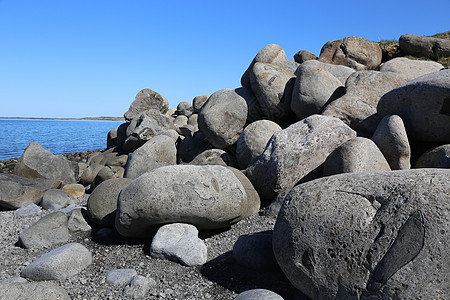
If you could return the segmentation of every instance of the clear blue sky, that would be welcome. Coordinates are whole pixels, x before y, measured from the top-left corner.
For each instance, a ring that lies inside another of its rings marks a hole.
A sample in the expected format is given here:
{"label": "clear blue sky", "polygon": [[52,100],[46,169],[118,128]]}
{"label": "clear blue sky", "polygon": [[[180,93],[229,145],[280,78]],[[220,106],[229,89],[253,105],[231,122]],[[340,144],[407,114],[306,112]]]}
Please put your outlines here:
{"label": "clear blue sky", "polygon": [[381,39],[397,39],[404,33],[429,35],[450,30],[450,0],[422,1],[256,1],[178,1],[64,0],[46,1],[0,0],[0,116],[73,117],[94,116],[122,116],[140,89],[150,88],[164,95],[174,108],[181,101],[191,101],[195,95],[210,94],[222,88],[235,88],[239,86],[241,76],[257,52],[269,43],[276,43],[283,47],[290,59],[299,50],[308,50],[318,55],[322,46],[328,41],[354,35],[377,41]]}

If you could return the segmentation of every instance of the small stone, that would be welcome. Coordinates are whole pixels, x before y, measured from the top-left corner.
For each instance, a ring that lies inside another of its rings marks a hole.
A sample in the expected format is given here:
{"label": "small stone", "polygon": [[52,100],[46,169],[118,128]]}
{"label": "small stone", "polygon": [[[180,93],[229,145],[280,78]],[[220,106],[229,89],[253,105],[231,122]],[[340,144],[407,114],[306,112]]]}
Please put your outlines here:
{"label": "small stone", "polygon": [[107,283],[115,287],[123,287],[129,283],[137,274],[136,270],[132,269],[116,269],[108,272],[106,278],[106,283]]}
{"label": "small stone", "polygon": [[58,210],[67,207],[71,202],[75,202],[75,198],[71,195],[61,190],[57,189],[50,189],[44,193],[43,197],[40,203],[40,204],[44,209],[51,210]]}
{"label": "small stone", "polygon": [[87,232],[92,230],[92,227],[88,224],[87,219],[87,213],[85,208],[75,208],[71,213],[69,218],[68,221],[68,227],[70,232],[72,233],[83,232]]}
{"label": "small stone", "polygon": [[78,198],[84,195],[85,194],[85,190],[83,185],[75,183],[71,183],[73,184],[68,184],[64,186],[63,187],[61,190],[71,195],[75,198]]}
{"label": "small stone", "polygon": [[144,299],[145,296],[149,290],[156,287],[156,282],[153,278],[141,276],[142,275],[136,275],[131,281],[123,290],[123,296],[130,297],[134,299]]}
{"label": "small stone", "polygon": [[33,203],[29,203],[21,207],[14,211],[14,214],[18,216],[27,216],[41,213],[42,212],[41,208],[37,205]]}

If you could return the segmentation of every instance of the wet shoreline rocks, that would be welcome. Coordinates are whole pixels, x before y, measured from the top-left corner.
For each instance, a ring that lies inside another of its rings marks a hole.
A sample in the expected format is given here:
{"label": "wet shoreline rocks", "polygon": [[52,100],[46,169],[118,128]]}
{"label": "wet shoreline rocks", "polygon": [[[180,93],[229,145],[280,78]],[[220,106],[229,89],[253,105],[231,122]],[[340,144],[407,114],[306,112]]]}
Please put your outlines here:
{"label": "wet shoreline rocks", "polygon": [[[318,58],[303,49],[290,60],[280,45],[268,44],[255,57],[241,78],[242,87],[222,89],[210,95],[202,95],[169,109],[167,98],[152,89],[139,91],[125,115],[125,122],[108,133],[106,150],[56,155],[31,142],[19,159],[0,162],[0,246],[5,250],[0,259],[0,290],[22,296],[25,289],[41,289],[43,295],[77,298],[108,299],[374,299],[406,298],[443,299],[450,297],[444,278],[448,277],[449,202],[450,162],[450,72],[439,63],[398,57],[384,62],[379,44],[357,37],[347,37],[325,44]],[[440,46],[439,55],[445,55],[448,42],[416,38],[407,35],[400,38],[401,53],[417,55],[416,49],[427,51],[429,43]]]}

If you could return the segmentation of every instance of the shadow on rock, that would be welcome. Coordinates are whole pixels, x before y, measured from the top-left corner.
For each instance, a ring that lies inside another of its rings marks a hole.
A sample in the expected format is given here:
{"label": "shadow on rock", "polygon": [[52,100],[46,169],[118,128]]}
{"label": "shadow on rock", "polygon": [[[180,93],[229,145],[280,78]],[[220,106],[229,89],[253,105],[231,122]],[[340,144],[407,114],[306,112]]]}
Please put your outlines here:
{"label": "shadow on rock", "polygon": [[221,286],[238,294],[251,289],[268,289],[278,294],[287,300],[308,300],[309,298],[304,295],[291,284],[280,269],[273,271],[258,271],[243,267],[237,264],[233,257],[232,251],[229,251],[210,261],[203,265],[200,269],[201,274],[205,277]]}

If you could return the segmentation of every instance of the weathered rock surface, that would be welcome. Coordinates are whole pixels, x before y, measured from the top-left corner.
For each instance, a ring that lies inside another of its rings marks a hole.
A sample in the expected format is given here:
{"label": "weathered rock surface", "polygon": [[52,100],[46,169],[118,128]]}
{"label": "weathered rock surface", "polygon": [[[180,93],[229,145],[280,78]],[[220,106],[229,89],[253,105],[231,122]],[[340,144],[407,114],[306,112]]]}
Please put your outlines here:
{"label": "weathered rock surface", "polygon": [[285,68],[287,63],[287,59],[285,51],[283,50],[281,46],[274,44],[269,44],[259,51],[243,75],[241,79],[241,85],[244,87],[251,88],[250,79],[250,73],[255,63],[257,62],[270,64]]}
{"label": "weathered rock surface", "polygon": [[194,112],[194,110],[193,103],[185,101],[181,101],[177,106],[177,109],[175,113],[179,116],[179,115],[183,115],[187,117],[191,116]]}
{"label": "weathered rock surface", "polygon": [[355,72],[355,70],[349,67],[342,65],[336,65],[328,63],[326,63],[316,60],[311,60],[304,63],[303,64],[303,65],[307,65],[311,67],[315,67],[320,68],[330,73],[335,77],[336,77],[344,86],[349,76]]}
{"label": "weathered rock surface", "polygon": [[53,250],[45,254],[24,268],[21,273],[21,276],[35,281],[54,280],[63,280],[80,272],[92,263],[92,256],[88,249],[79,243],[70,243]]}
{"label": "weathered rock surface", "polygon": [[404,123],[408,136],[415,140],[420,141],[439,142],[446,143],[450,142],[450,70],[446,69],[441,71],[431,73],[417,78],[408,82],[401,86],[386,93],[380,100],[377,107],[378,114],[382,117],[395,114],[401,117]]}
{"label": "weathered rock surface", "polygon": [[60,212],[54,212],[42,218],[35,223],[31,226],[20,233],[19,237],[19,241],[20,245],[27,249],[34,248],[46,248],[50,247],[59,243],[63,243],[68,241],[70,236],[67,224],[67,217],[64,213]]}
{"label": "weathered rock surface", "polygon": [[354,131],[337,118],[327,117],[319,115],[314,115],[292,125],[285,129],[275,133],[267,145],[264,151],[245,171],[251,182],[262,198],[272,200],[279,193],[290,189],[304,177],[321,165],[332,151],[347,140],[356,136],[356,132]]}
{"label": "weathered rock surface", "polygon": [[147,88],[142,90],[136,95],[135,100],[131,104],[129,109],[124,115],[125,119],[129,122],[137,117],[142,113],[147,110],[153,109],[157,110],[163,114],[167,112],[169,104],[166,98],[160,94],[152,90]]}
{"label": "weathered rock surface", "polygon": [[343,84],[338,79],[325,69],[321,68],[320,63],[316,61],[316,63],[304,63],[297,69],[295,82],[292,93],[292,99],[290,105],[292,110],[300,120],[314,114],[318,114],[326,103],[335,99],[343,95],[344,91]]}
{"label": "weathered rock surface", "polygon": [[324,164],[324,176],[328,176],[341,173],[365,172],[378,171],[390,171],[391,169],[388,163],[380,150],[372,140],[361,137],[355,137],[345,142],[334,150],[327,158]]}
{"label": "weathered rock surface", "polygon": [[57,188],[61,185],[60,181],[44,179],[31,179],[18,176],[11,174],[0,174],[0,208],[7,209],[16,209],[30,203],[38,204],[40,202],[45,191],[53,188]]}
{"label": "weathered rock surface", "polygon": [[80,182],[84,185],[86,186],[94,182],[95,179],[99,172],[103,169],[104,165],[99,163],[93,163],[89,165],[86,170],[83,171],[80,177]]}
{"label": "weathered rock surface", "polygon": [[277,121],[281,121],[285,118],[290,118],[292,114],[290,106],[292,91],[295,79],[295,75],[283,68],[269,64],[256,62],[250,72],[250,81],[252,90],[258,101],[262,116],[266,119]]}
{"label": "weathered rock surface", "polygon": [[87,205],[87,209],[88,215],[90,220],[95,223],[100,225],[110,227],[114,227],[115,221],[115,216],[117,208],[117,204],[118,196],[121,190],[126,186],[131,183],[132,180],[127,178],[116,178],[114,179],[110,179],[101,183],[91,194],[88,200]]}
{"label": "weathered rock surface", "polygon": [[146,172],[150,171],[153,169],[163,166],[176,164],[177,150],[173,139],[165,135],[159,135],[149,140],[142,146],[130,154],[126,165],[124,177],[127,178],[134,179]]}
{"label": "weathered rock surface", "polygon": [[131,281],[123,290],[123,296],[126,297],[134,299],[145,299],[146,294],[153,288],[157,285],[155,280],[154,279],[150,277],[145,277],[140,275],[136,275]]}
{"label": "weathered rock surface", "polygon": [[204,151],[195,157],[189,164],[196,165],[212,165],[233,166],[237,166],[236,158],[223,150],[219,149],[210,149]]}
{"label": "weathered rock surface", "polygon": [[392,170],[399,170],[410,169],[411,165],[411,150],[407,134],[402,119],[398,116],[394,115],[390,115],[384,117],[379,124],[372,138],[372,139],[381,151],[388,162]]}
{"label": "weathered rock surface", "polygon": [[210,143],[219,149],[223,149],[235,143],[236,142],[246,123],[247,119],[248,109],[246,99],[242,96],[241,89],[224,89],[216,92],[211,95],[208,100],[203,106],[199,113],[198,120],[198,125],[201,131],[203,132]]}
{"label": "weathered rock surface", "polygon": [[368,71],[358,71],[349,76],[346,82],[346,90],[345,95],[328,104],[324,109],[322,113],[324,115],[338,118],[355,130],[371,136],[376,129],[380,119],[377,115],[377,105],[380,99],[384,94],[405,83],[407,80],[399,74],[390,72]]}
{"label": "weathered rock surface", "polygon": [[127,129],[126,133],[127,137],[122,147],[126,152],[132,152],[154,137],[161,134],[165,131],[173,127],[173,123],[171,118],[163,114],[159,111],[155,109],[151,109],[143,112],[132,120]]}
{"label": "weathered rock surface", "polygon": [[408,80],[411,80],[426,74],[438,71],[444,68],[442,64],[432,61],[413,60],[403,57],[398,57],[383,63],[380,67],[380,72],[394,72],[400,74]]}
{"label": "weathered rock surface", "polygon": [[85,191],[84,186],[78,183],[74,183],[70,184],[67,184],[62,187],[61,190],[71,195],[75,198],[78,198],[84,195],[85,193]]}
{"label": "weathered rock surface", "polygon": [[14,211],[14,215],[19,216],[28,216],[38,214],[42,212],[41,208],[35,204],[33,203],[29,203],[19,208]]}
{"label": "weathered rock surface", "polygon": [[236,158],[241,169],[245,169],[249,165],[252,160],[262,154],[268,142],[274,133],[282,129],[278,124],[269,120],[260,120],[252,123],[245,127],[239,138],[237,142],[236,153]]}
{"label": "weathered rock surface", "polygon": [[210,229],[227,227],[257,212],[260,202],[250,203],[245,188],[232,171],[222,166],[210,166],[176,165],[158,168],[144,174],[135,180],[122,190],[119,196],[116,220],[116,228],[121,235],[131,237],[146,237],[149,233],[149,229],[156,225],[176,222],[193,224],[200,229]]}
{"label": "weathered rock surface", "polygon": [[166,259],[174,261],[186,266],[194,266],[203,265],[207,260],[207,248],[205,244],[198,236],[198,231],[195,226],[188,224],[175,223],[162,226],[153,238],[150,248],[150,255],[154,258]]}
{"label": "weathered rock surface", "polygon": [[88,232],[92,230],[92,228],[88,222],[87,210],[83,207],[83,208],[78,207],[80,208],[75,208],[71,211],[67,222],[67,226],[69,230],[70,233]]}
{"label": "weathered rock surface", "polygon": [[353,36],[347,37],[341,40],[331,41],[327,42],[322,48],[320,53],[319,60],[326,63],[330,63],[338,65],[344,65],[352,68],[356,70],[374,70],[380,65],[382,58],[382,51],[378,44],[360,37]]}
{"label": "weathered rock surface", "polygon": [[288,195],[277,219],[273,234],[273,249],[278,262],[286,275],[295,286],[312,299],[389,299],[397,297],[403,299],[434,299],[445,298],[448,294],[448,283],[441,278],[448,276],[449,262],[445,253],[450,253],[449,244],[444,241],[449,239],[450,215],[442,212],[449,211],[450,195],[448,191],[448,183],[450,179],[450,171],[438,169],[421,169],[385,172],[344,174],[323,178],[302,184],[294,188]]}
{"label": "weathered rock surface", "polygon": [[403,52],[407,54],[424,56],[433,58],[435,59],[439,57],[446,56],[450,56],[450,40],[446,39],[442,39],[422,36],[410,34],[403,34],[399,39],[400,48]]}
{"label": "weathered rock surface", "polygon": [[443,168],[450,169],[450,144],[440,145],[442,146],[435,147],[429,150],[420,156],[415,165],[415,168]]}
{"label": "weathered rock surface", "polygon": [[14,174],[23,177],[59,180],[65,183],[73,183],[76,181],[75,177],[75,173],[69,162],[64,156],[54,155],[50,151],[46,150],[38,143],[31,142],[26,148],[16,164],[14,170]]}
{"label": "weathered rock surface", "polygon": [[194,97],[193,102],[192,104],[194,109],[194,113],[196,113],[197,114],[200,110],[204,103],[208,100],[209,96],[210,95],[200,95],[202,96],[198,96]]}
{"label": "weathered rock surface", "polygon": [[0,299],[9,300],[17,299],[26,300],[47,300],[52,299],[65,300],[69,300],[71,299],[67,293],[64,288],[60,287],[58,283],[54,282],[23,282],[5,283],[1,282],[0,285]]}

